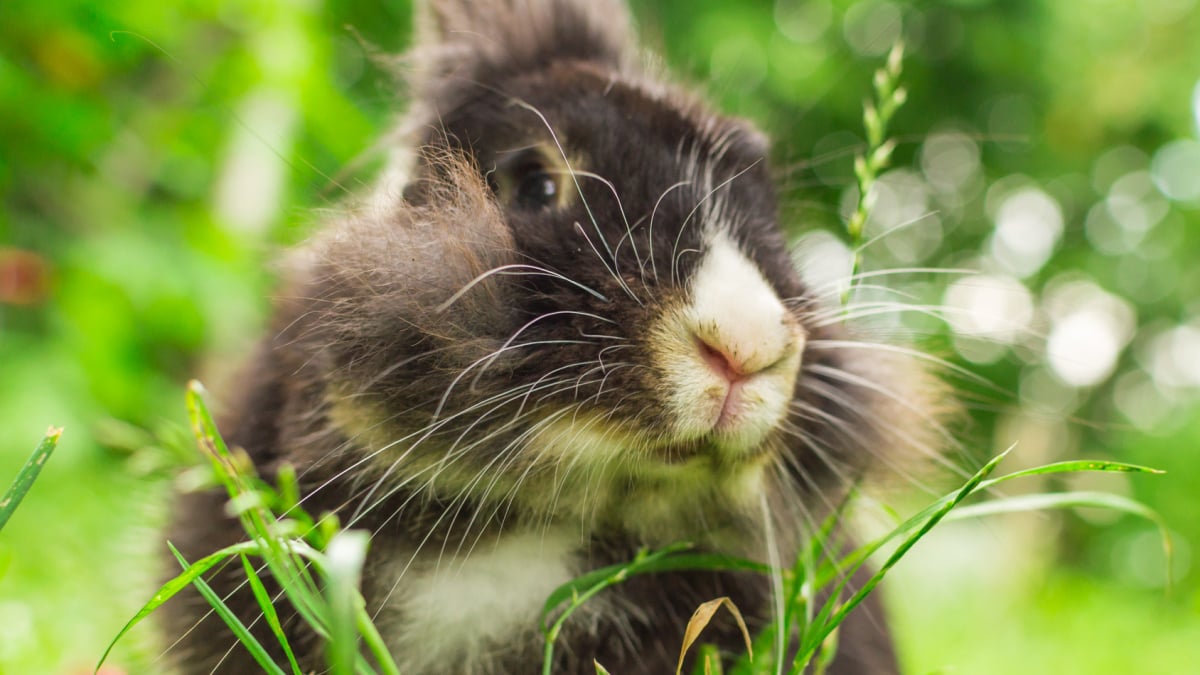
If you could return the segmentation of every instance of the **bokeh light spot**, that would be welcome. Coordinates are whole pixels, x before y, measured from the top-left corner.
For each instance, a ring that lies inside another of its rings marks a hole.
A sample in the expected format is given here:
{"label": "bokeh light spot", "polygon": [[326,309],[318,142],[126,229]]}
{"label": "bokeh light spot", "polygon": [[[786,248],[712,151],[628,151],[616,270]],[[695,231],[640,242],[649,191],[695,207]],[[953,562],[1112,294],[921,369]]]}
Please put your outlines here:
{"label": "bokeh light spot", "polygon": [[1193,201],[1200,200],[1200,143],[1190,140],[1178,140],[1162,147],[1155,153],[1151,169],[1154,183],[1165,196],[1176,201]]}
{"label": "bokeh light spot", "polygon": [[984,338],[1009,345],[1026,330],[1033,317],[1034,311],[1032,296],[1026,287],[1011,276],[979,274],[956,280],[947,290],[944,301],[948,322],[956,332],[963,335]]}
{"label": "bokeh light spot", "polygon": [[1101,289],[1089,280],[1073,280],[1068,282],[1050,284],[1044,306],[1052,321],[1046,347],[1046,359],[1053,372],[1066,384],[1077,387],[1087,387],[1100,384],[1112,374],[1122,351],[1133,336],[1136,326],[1136,314],[1128,302]]}
{"label": "bokeh light spot", "polygon": [[896,4],[887,1],[879,2],[864,0],[853,5],[846,11],[843,28],[845,39],[853,51],[863,56],[882,56],[898,40],[902,32],[903,23],[902,12]]}
{"label": "bokeh light spot", "polygon": [[922,170],[931,187],[941,193],[956,193],[963,190],[977,179],[980,171],[980,154],[978,146],[973,139],[958,131],[943,131],[935,133],[923,144],[920,155],[920,162]]}
{"label": "bokeh light spot", "polygon": [[818,41],[831,25],[833,17],[833,9],[830,0],[777,0],[775,7],[775,20],[778,30],[791,41],[805,44]]}
{"label": "bokeh light spot", "polygon": [[996,217],[996,228],[991,241],[991,253],[1004,269],[1021,278],[1029,276],[1041,269],[1049,259],[1062,234],[1063,226],[1063,215],[1058,203],[1048,194],[1037,188],[1027,187],[1008,195],[999,206]]}
{"label": "bokeh light spot", "polygon": [[812,230],[800,237],[793,248],[792,255],[805,280],[818,294],[839,299],[849,287],[853,258],[851,251],[844,242],[829,232],[822,230]]}

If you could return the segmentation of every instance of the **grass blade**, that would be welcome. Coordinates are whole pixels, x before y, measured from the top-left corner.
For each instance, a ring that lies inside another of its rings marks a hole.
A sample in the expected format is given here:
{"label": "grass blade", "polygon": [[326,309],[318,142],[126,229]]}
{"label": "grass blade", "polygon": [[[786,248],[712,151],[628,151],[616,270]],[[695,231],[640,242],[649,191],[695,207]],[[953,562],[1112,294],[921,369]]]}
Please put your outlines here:
{"label": "grass blade", "polygon": [[693,671],[693,675],[724,675],[723,667],[721,662],[720,651],[715,645],[709,644],[702,644],[699,648],[698,652],[697,663]]}
{"label": "grass blade", "polygon": [[1139,465],[1111,461],[1089,460],[1074,460],[1055,463],[1018,471],[980,483],[979,490],[986,490],[996,485],[1013,479],[1030,476],[1058,473],[1101,472],[1144,473],[1162,475],[1165,471]]}
{"label": "grass blade", "polygon": [[368,648],[382,671],[386,675],[399,675],[399,670],[392,657],[382,637],[363,604],[359,608],[357,616],[359,633],[363,638]]}
{"label": "grass blade", "polygon": [[62,433],[62,429],[51,427],[48,431],[3,497],[0,501],[0,531],[5,525],[35,481],[46,461],[55,449]]}
{"label": "grass blade", "polygon": [[[621,583],[630,576],[652,573],[685,570],[740,570],[770,573],[771,569],[768,565],[745,559],[718,554],[686,552],[692,547],[687,543],[680,543],[652,552],[642,551],[630,562],[599,568],[570,581],[557,588],[548,597],[543,607],[543,633],[545,641],[542,674],[547,675],[551,672],[554,642],[567,618],[588,600],[606,588]],[[551,625],[550,618],[564,603],[568,603]]]}
{"label": "grass blade", "polygon": [[818,616],[818,625],[806,636],[797,655],[796,666],[800,668],[809,662],[833,630],[840,625],[850,611],[859,605],[898,561],[922,538],[956,506],[979,489],[986,479],[1011,451],[1011,447],[990,461],[968,480],[959,490],[943,498],[887,535],[863,549],[872,552],[899,535],[909,532],[919,524],[915,532],[909,534],[887,560],[854,595],[830,614],[828,610],[833,607],[854,572],[865,562],[866,558],[854,553],[857,560],[834,589],[831,599]]}
{"label": "grass blade", "polygon": [[125,625],[111,641],[95,667],[95,672],[99,671],[116,645],[131,629],[163,604],[214,566],[233,556],[259,552],[261,547],[255,542],[242,542],[213,553],[186,567],[181,574],[168,581],[155,594]]}
{"label": "grass blade", "polygon": [[294,653],[284,633],[273,603],[259,576],[247,557],[243,553],[240,557],[249,583],[259,606],[263,611],[263,615],[269,627],[284,651],[293,670],[293,675],[303,675],[295,658]]}
{"label": "grass blade", "polygon": [[[259,666],[269,675],[287,675],[273,660],[262,645],[215,591],[202,579],[198,576],[192,580],[192,584],[212,607],[218,616],[222,619],[252,656]],[[190,566],[175,547],[171,546],[171,551],[187,570]]]}
{"label": "grass blade", "polygon": [[543,607],[543,614],[546,618],[564,603],[611,578],[613,582],[608,584],[619,583],[629,576],[651,573],[686,570],[726,570],[753,571],[766,574],[770,572],[770,566],[755,561],[718,554],[685,552],[691,548],[690,544],[680,543],[649,553],[641,554],[632,561],[596,569],[566,583],[556,589],[548,597]]}
{"label": "grass blade", "polygon": [[1032,494],[992,500],[987,502],[961,507],[947,517],[947,521],[979,517],[1007,513],[1086,507],[1106,509],[1142,518],[1154,524],[1159,531],[1165,556],[1167,589],[1171,587],[1171,572],[1173,556],[1173,545],[1169,529],[1159,513],[1144,504],[1120,495],[1100,492],[1077,491],[1075,492]]}
{"label": "grass blade", "polygon": [[[186,395],[186,405],[196,441],[202,452],[210,460],[217,475],[229,494],[231,504],[236,506],[237,515],[246,533],[261,546],[261,555],[290,602],[310,626],[321,636],[327,637],[327,617],[317,584],[300,558],[294,544],[279,533],[278,520],[268,507],[268,501],[279,501],[271,487],[259,479],[250,460],[244,453],[231,451],[222,438],[204,401],[204,387],[194,380],[189,383]],[[281,476],[286,492],[281,499],[291,499],[293,490],[288,488],[289,476],[285,471]]]}
{"label": "grass blade", "polygon": [[945,519],[951,521],[1005,513],[1035,511],[1058,508],[1092,507],[1113,510],[1140,517],[1152,522],[1165,532],[1166,527],[1159,514],[1144,504],[1120,495],[1097,492],[1078,491],[1074,492],[1032,494],[996,499],[982,503],[959,507]]}

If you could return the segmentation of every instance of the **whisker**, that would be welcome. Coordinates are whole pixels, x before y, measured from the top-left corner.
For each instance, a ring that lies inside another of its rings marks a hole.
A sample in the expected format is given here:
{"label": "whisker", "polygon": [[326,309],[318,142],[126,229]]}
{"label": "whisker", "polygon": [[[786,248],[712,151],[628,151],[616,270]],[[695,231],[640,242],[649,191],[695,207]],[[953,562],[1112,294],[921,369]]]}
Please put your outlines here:
{"label": "whisker", "polygon": [[442,396],[433,413],[435,419],[439,417],[450,395],[457,384],[469,371],[482,364],[489,364],[494,361],[499,352],[505,352],[535,346],[574,344],[595,344],[594,342],[583,340],[539,340],[525,343],[521,343],[501,348],[485,357],[481,357],[465,368],[453,379]]}
{"label": "whisker", "polygon": [[[673,249],[671,275],[672,281],[678,284],[677,267],[677,262],[681,253],[676,253],[683,234],[687,226],[700,208],[704,206],[717,192],[730,184],[735,180],[751,170],[761,162],[756,160],[743,169],[710,190],[702,197],[684,220],[676,237]],[[708,170],[708,178],[707,182],[711,182],[711,165]]]}
{"label": "whisker", "polygon": [[547,276],[564,281],[588,293],[604,302],[611,302],[608,298],[600,293],[564,275],[546,268],[527,264],[513,263],[493,268],[479,275],[445,301],[436,307],[436,312],[443,312],[464,296],[469,290],[492,275],[499,274],[512,274],[511,270],[528,270],[517,274],[525,274]]}
{"label": "whisker", "polygon": [[874,244],[897,232],[912,226],[920,221],[938,214],[940,210],[932,210],[900,223],[887,229],[857,246],[854,251],[860,253]]}
{"label": "whisker", "polygon": [[[635,258],[641,270],[643,263],[637,248],[630,224],[618,192],[614,184],[609,180],[597,174],[587,171],[575,171],[575,175],[592,178],[607,186],[617,202],[619,213],[620,213],[626,229],[626,236],[628,237],[634,252]],[[614,251],[614,264],[615,266],[616,256]]]}
{"label": "whisker", "polygon": [[657,199],[650,215],[648,227],[648,238],[651,247],[650,256],[651,265],[656,284],[659,283],[659,277],[653,252],[653,244],[654,240],[653,236],[654,220],[662,201],[675,189],[692,184],[691,180],[686,180],[677,182],[665,189],[663,193]]}
{"label": "whisker", "polygon": [[[550,135],[571,177],[582,204],[594,228],[610,259],[616,262],[615,255],[604,238],[598,222],[587,200],[574,168],[553,127],[543,113],[534,106],[520,99],[511,99],[512,103],[532,113],[538,117]],[[628,295],[640,304],[641,302],[624,281],[617,270],[610,270],[614,278]],[[599,256],[598,250],[597,255],[604,263],[604,258]],[[577,225],[582,233],[582,228]]]}
{"label": "whisker", "polygon": [[974,383],[1002,394],[1007,393],[987,379],[963,367],[946,360],[918,350],[891,344],[865,341],[857,341],[821,338],[808,341],[805,346],[810,349],[874,350],[899,354],[936,365],[954,373]]}
{"label": "whisker", "polygon": [[640,305],[643,305],[642,301],[635,295],[613,267],[610,267],[607,261],[603,257],[593,243],[581,224],[577,220],[574,224],[575,230],[584,238],[590,248],[600,261],[607,271],[618,283],[632,299]]}

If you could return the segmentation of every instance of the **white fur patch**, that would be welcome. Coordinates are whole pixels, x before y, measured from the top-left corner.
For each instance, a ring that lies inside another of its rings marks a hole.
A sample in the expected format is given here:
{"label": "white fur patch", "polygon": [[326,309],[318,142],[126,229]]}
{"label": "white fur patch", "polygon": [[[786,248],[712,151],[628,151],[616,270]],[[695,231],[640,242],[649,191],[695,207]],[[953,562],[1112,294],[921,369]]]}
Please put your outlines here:
{"label": "white fur patch", "polygon": [[579,538],[560,532],[538,530],[506,534],[493,541],[481,541],[469,555],[447,556],[423,569],[416,566],[408,571],[401,582],[402,596],[393,599],[385,614],[399,613],[401,623],[393,649],[398,667],[404,673],[442,672],[451,667],[465,675],[486,671],[496,651],[515,644],[527,644],[537,639],[540,614],[545,600],[554,589],[573,578],[572,554]]}
{"label": "white fur patch", "polygon": [[709,249],[696,272],[691,285],[692,302],[687,311],[688,318],[699,337],[726,347],[734,357],[744,361],[750,371],[757,371],[779,360],[791,349],[795,333],[786,325],[787,311],[756,265],[723,232],[712,236]]}

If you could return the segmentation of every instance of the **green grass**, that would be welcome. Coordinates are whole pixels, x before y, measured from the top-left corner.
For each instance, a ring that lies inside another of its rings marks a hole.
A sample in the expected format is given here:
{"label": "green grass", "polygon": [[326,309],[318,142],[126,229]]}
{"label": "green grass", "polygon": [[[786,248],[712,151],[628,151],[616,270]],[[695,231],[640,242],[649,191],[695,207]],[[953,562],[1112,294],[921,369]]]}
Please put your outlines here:
{"label": "green grass", "polygon": [[[920,675],[936,673],[975,675],[1035,675],[1092,674],[1183,675],[1200,662],[1200,598],[1171,597],[1160,590],[1131,588],[1068,568],[1047,568],[1037,546],[1020,546],[1019,529],[981,522],[949,526],[931,535],[931,554],[901,565],[886,590],[905,672]],[[1007,574],[996,575],[998,558],[1013,566]],[[981,539],[992,542],[989,547],[971,552]]]}
{"label": "green grass", "polygon": [[[202,399],[200,386],[194,382],[188,391],[188,408],[198,446],[211,465],[215,479],[226,488],[247,535],[247,541],[215,552],[195,562],[178,559],[184,570],[160,589],[114,638],[108,649],[188,584],[196,587],[267,674],[301,675],[278,619],[277,609],[258,578],[265,570],[280,583],[286,601],[327,644],[330,672],[337,674],[399,673],[378,631],[374,627],[358,589],[368,543],[366,533],[342,530],[332,516],[313,517],[300,508],[294,475],[284,470],[275,486],[258,479],[245,453],[225,446]],[[693,552],[686,542],[655,551],[645,551],[627,563],[594,570],[556,589],[545,601],[543,616],[545,647],[542,673],[549,675],[559,632],[572,613],[606,589],[636,575],[685,569],[748,570],[770,575],[782,582],[783,629],[771,624],[747,641],[757,646],[758,658],[743,657],[729,672],[738,675],[764,675],[777,672],[800,673],[815,663],[819,672],[833,659],[838,626],[921,540],[943,521],[1053,508],[1104,508],[1148,519],[1162,531],[1165,551],[1170,541],[1158,515],[1134,500],[1107,493],[1071,492],[1025,495],[962,506],[970,498],[1008,482],[1044,475],[1089,472],[1159,473],[1152,469],[1114,461],[1065,461],[991,477],[1008,453],[993,458],[958,489],[938,499],[870,543],[838,558],[830,553],[841,550],[841,542],[830,540],[834,522],[846,515],[838,508],[790,566],[776,570],[761,562]],[[288,656],[288,663],[279,664],[203,580],[204,573],[234,558],[241,562],[274,636]],[[681,660],[719,606],[729,606],[740,624],[741,617],[726,599],[716,598],[700,607],[681,641]],[[884,551],[886,555],[865,586],[850,592],[845,581]],[[782,655],[796,648],[796,658],[790,663],[781,663]],[[828,593],[829,600],[816,606],[813,599]],[[779,643],[777,635],[789,636],[787,645]],[[96,667],[104,665],[107,650]]]}

